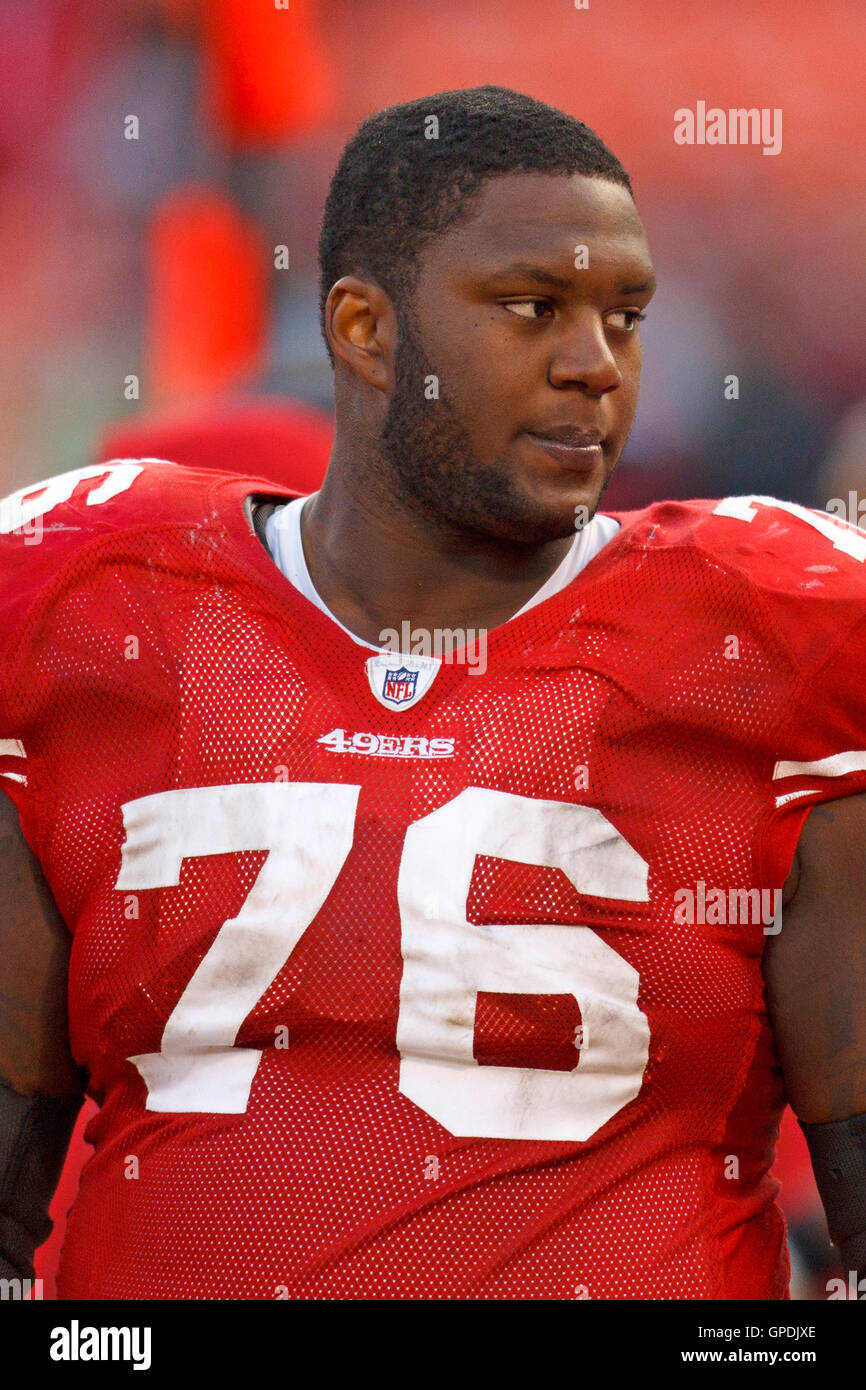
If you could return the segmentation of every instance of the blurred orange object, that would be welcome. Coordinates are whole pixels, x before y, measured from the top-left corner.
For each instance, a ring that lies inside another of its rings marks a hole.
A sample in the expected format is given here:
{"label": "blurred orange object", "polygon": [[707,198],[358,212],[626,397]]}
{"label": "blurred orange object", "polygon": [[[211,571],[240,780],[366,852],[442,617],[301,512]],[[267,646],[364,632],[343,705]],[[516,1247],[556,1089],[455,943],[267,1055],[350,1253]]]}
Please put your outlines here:
{"label": "blurred orange object", "polygon": [[203,9],[206,68],[206,108],[219,133],[233,145],[268,147],[280,146],[299,135],[320,127],[334,115],[335,99],[333,68],[322,46],[317,27],[318,0],[230,0],[208,0]]}
{"label": "blurred orange object", "polygon": [[254,225],[243,217],[224,194],[209,189],[189,187],[170,195],[157,210],[150,234],[149,299],[146,336],[146,390],[152,401],[163,402],[215,391],[247,379],[262,365],[266,342],[267,288],[264,250]]}

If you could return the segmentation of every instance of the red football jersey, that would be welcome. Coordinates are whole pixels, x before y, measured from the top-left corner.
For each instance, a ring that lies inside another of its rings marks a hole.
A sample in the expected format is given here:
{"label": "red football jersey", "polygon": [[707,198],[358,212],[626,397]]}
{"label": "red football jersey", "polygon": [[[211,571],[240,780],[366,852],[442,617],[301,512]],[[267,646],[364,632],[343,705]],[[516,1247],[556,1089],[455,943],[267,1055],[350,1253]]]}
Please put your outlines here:
{"label": "red football jersey", "polygon": [[74,938],[69,990],[72,1048],[101,1107],[87,1132],[94,1146],[70,1218],[57,1287],[62,1298],[785,1298],[789,1266],[770,1165],[784,1096],[764,1001],[760,956],[809,806],[866,788],[866,534],[823,514],[764,498],[665,503],[617,516],[622,529],[567,587],[487,635],[485,662],[445,662],[419,699],[414,664],[393,657],[377,697],[368,653],[291,586],[253,532],[244,499],[275,491],[265,480],[129,459],[95,466],[19,492],[0,506],[0,777]]}

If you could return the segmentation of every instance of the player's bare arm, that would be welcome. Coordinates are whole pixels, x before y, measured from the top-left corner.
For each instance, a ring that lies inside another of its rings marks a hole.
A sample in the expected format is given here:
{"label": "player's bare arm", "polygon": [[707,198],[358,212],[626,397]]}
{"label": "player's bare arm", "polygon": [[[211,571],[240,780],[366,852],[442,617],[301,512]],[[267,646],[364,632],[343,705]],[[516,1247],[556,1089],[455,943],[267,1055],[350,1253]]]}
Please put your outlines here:
{"label": "player's bare arm", "polygon": [[70,938],[35,858],[22,834],[14,805],[4,796],[0,796],[0,1067],[0,1277],[32,1277],[32,1252],[51,1233],[47,1212],[83,1095],[83,1077],[69,1051],[67,1011],[67,984]]}
{"label": "player's bare arm", "polygon": [[763,959],[770,1013],[790,1103],[804,1127],[832,1233],[847,1267],[866,1270],[866,993],[866,795],[861,794],[816,807],[808,817],[800,837],[795,864],[786,886],[781,932],[769,938]]}
{"label": "player's bare arm", "polygon": [[3,890],[0,905],[0,1078],[27,1097],[39,1092],[62,1099],[81,1091],[81,1078],[69,1050],[66,991],[71,938],[51,895],[39,865],[22,834],[16,809],[8,798],[0,796],[0,881]]}

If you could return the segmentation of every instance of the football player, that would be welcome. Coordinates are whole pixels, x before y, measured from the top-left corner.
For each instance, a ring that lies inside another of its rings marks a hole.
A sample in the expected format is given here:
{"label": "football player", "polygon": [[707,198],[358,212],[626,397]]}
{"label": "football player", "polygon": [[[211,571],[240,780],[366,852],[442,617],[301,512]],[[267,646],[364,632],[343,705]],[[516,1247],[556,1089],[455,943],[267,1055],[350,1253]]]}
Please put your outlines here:
{"label": "football player", "polygon": [[323,328],[335,371],[336,437],[324,484],[306,500],[261,479],[149,460],[112,460],[20,490],[1,505],[0,782],[8,796],[0,942],[3,1273],[26,1278],[82,1087],[100,1104],[60,1263],[61,1298],[784,1299],[789,1281],[784,1227],[770,1170],[780,1115],[788,1100],[802,1121],[843,1267],[858,1279],[866,1264],[866,958],[862,914],[866,880],[866,536],[854,526],[771,497],[666,503],[628,514],[598,510],[636,412],[641,324],[655,285],[647,241],[623,166],[580,121],[515,92],[486,88],[435,95],[373,115],[345,149],[327,198],[321,242]]}

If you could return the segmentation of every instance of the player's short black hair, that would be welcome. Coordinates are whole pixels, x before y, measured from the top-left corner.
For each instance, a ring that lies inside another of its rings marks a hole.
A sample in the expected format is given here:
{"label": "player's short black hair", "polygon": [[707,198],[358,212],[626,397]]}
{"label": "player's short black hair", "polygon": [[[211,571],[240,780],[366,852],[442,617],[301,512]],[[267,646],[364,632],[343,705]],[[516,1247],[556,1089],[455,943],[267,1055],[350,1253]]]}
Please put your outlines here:
{"label": "player's short black hair", "polygon": [[548,104],[504,87],[486,86],[471,89],[447,91],[383,109],[363,122],[344,150],[332,180],[325,204],[319,247],[320,319],[324,334],[324,309],[331,286],[344,274],[367,274],[376,281],[396,304],[411,293],[421,251],[425,243],[471,213],[471,199],[487,178],[514,172],[574,173],[611,180],[633,192],[625,168],[595,133],[581,121]]}

